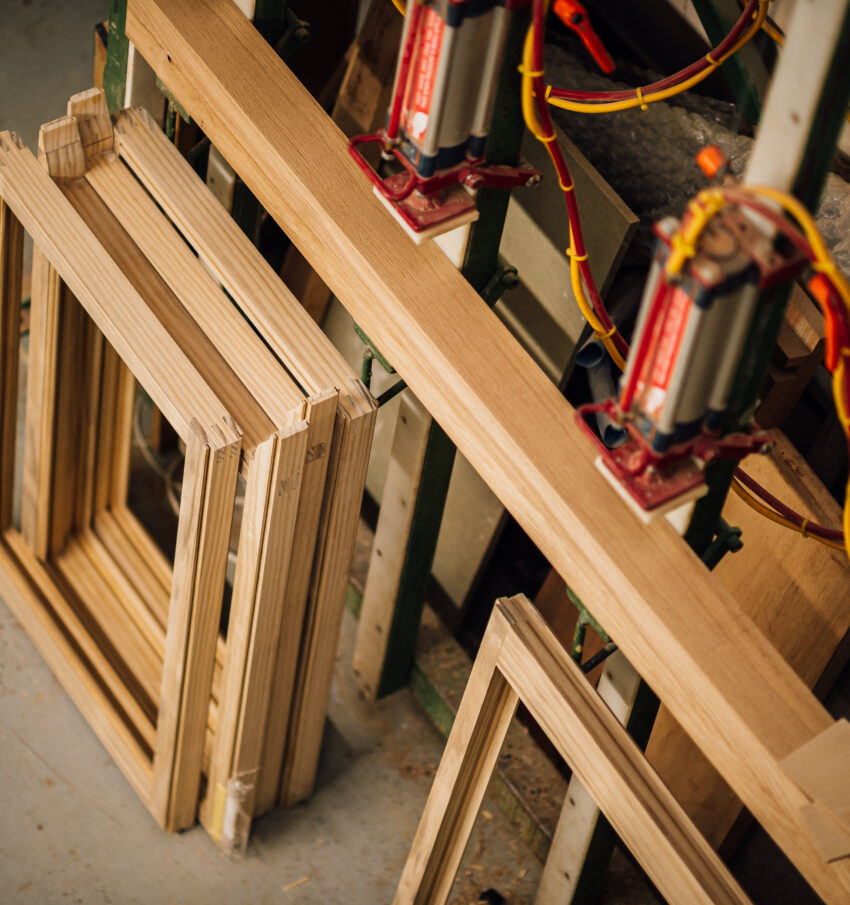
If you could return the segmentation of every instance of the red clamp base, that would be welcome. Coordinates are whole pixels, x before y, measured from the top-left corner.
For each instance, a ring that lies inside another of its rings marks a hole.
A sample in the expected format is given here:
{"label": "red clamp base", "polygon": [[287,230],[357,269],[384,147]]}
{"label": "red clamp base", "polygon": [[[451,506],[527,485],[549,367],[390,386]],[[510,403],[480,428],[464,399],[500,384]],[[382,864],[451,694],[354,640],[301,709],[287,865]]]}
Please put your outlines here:
{"label": "red clamp base", "polygon": [[528,167],[484,166],[483,161],[469,159],[455,167],[426,178],[419,175],[408,159],[395,146],[389,151],[405,170],[382,179],[360,152],[360,144],[380,144],[385,154],[387,141],[382,132],[353,138],[349,144],[349,152],[372,182],[378,195],[399,219],[417,241],[440,233],[477,218],[475,200],[472,191],[484,187],[511,189],[519,185],[530,186],[539,182],[542,176],[541,172]]}
{"label": "red clamp base", "polygon": [[[609,399],[604,402],[580,406],[576,412],[577,420],[599,450],[601,462],[616,481],[624,496],[645,513],[660,514],[705,493],[703,471],[706,463],[719,459],[741,460],[752,452],[768,452],[773,443],[770,434],[754,425],[749,431],[722,436],[702,434],[661,454],[652,450],[644,436],[630,420],[624,420],[615,400]],[[601,412],[624,427],[628,435],[625,443],[615,449],[606,448],[589,423],[589,417]]]}

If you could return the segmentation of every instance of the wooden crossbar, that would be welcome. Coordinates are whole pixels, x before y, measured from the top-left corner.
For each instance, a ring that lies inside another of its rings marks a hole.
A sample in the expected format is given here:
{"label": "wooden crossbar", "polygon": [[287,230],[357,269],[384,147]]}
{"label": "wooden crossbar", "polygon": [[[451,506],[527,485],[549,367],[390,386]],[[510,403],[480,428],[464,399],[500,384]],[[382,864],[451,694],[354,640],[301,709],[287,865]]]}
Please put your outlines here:
{"label": "wooden crossbar", "polygon": [[566,579],[757,818],[826,901],[843,905],[850,893],[850,867],[842,863],[825,865],[799,813],[808,798],[779,767],[779,760],[831,725],[827,713],[664,519],[644,527],[595,468],[593,451],[575,422],[573,410],[437,248],[428,243],[415,247],[379,202],[348,155],[344,136],[238,10],[225,0],[129,0],[126,31],[133,42],[404,379],[553,565]]}

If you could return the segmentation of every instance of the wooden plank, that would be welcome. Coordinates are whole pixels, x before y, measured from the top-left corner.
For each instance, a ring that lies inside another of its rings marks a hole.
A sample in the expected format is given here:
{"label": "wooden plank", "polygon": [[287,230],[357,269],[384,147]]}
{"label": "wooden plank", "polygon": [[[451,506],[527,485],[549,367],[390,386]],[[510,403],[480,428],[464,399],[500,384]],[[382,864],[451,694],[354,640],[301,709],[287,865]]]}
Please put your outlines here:
{"label": "wooden plank", "polygon": [[277,647],[274,657],[274,673],[266,709],[267,715],[259,760],[261,769],[254,788],[254,815],[259,815],[271,809],[277,800],[298,661],[301,638],[316,553],[326,478],[335,425],[338,393],[327,390],[323,395],[309,398],[307,415],[309,428],[307,453],[301,477],[301,488],[292,553],[285,591],[286,618],[277,635]]}
{"label": "wooden plank", "polygon": [[392,905],[439,905],[446,901],[504,740],[518,703],[517,695],[497,669],[500,651],[508,626],[501,612],[495,612],[483,638],[421,818]]}
{"label": "wooden plank", "polygon": [[151,809],[162,826],[172,832],[189,826],[195,821],[207,710],[209,705],[217,633],[224,585],[226,559],[239,461],[240,441],[231,428],[226,436],[217,425],[206,433],[196,422],[187,445],[171,600],[169,610],[156,743]]}
{"label": "wooden plank", "polygon": [[[261,765],[264,735],[280,633],[299,634],[302,626],[303,608],[291,607],[286,595],[308,439],[307,424],[304,422],[263,446],[263,468],[252,471],[246,491],[228,633],[228,652],[219,721],[215,741],[215,755],[208,781],[211,794],[206,799],[219,803],[227,793],[228,780],[235,778],[244,784],[247,793],[240,801],[242,819],[227,842],[232,845],[247,840],[253,809],[253,797]],[[205,825],[216,840],[222,837],[223,809],[213,806]]]}
{"label": "wooden plank", "polygon": [[[86,179],[141,253],[150,263],[194,322],[219,351],[226,364],[275,424],[280,428],[293,423],[303,415],[303,396],[246,320],[236,312],[233,305],[143,188],[119,159],[99,163],[87,172]],[[220,378],[215,384],[229,410],[242,413],[244,408],[237,397],[231,403]],[[186,350],[190,336],[175,334]],[[160,319],[169,324],[159,308]]]}
{"label": "wooden plank", "polygon": [[745,903],[750,901],[647,762],[642,753],[615,716],[593,690],[587,680],[524,596],[497,602],[511,629],[505,633],[497,668],[553,742],[663,896],[668,902]]}
{"label": "wooden plank", "polygon": [[146,306],[138,293],[55,184],[12,133],[2,132],[0,136],[0,194],[69,287],[169,421],[184,439],[188,436],[190,422],[196,417],[207,425],[223,420],[224,411],[220,403],[179,349],[174,339]]}
{"label": "wooden plank", "polygon": [[[850,628],[850,611],[846,605],[850,568],[845,555],[765,520],[732,493],[723,511],[726,521],[743,529],[743,550],[725,557],[713,572],[722,586],[738,597],[742,610],[808,687],[814,687]],[[733,826],[742,808],[740,800],[665,707],[661,707],[647,750],[648,759],[711,844],[718,847]],[[745,471],[788,505],[827,526],[841,525],[841,508],[786,437],[774,431],[775,448],[768,456],[751,456],[743,465]]]}
{"label": "wooden plank", "polygon": [[12,522],[14,478],[15,444],[17,428],[18,378],[21,306],[21,291],[23,247],[23,229],[4,200],[0,199],[0,531],[4,531]]}
{"label": "wooden plank", "polygon": [[332,449],[329,454],[328,471],[319,535],[322,539],[314,566],[298,666],[286,753],[283,766],[279,800],[282,805],[290,806],[312,795],[318,763],[354,546],[376,413],[374,401],[362,385],[355,381],[349,390],[341,392]]}
{"label": "wooden plank", "polygon": [[[521,350],[439,250],[428,244],[412,247],[350,159],[341,134],[238,12],[219,0],[129,0],[127,29],[139,49],[337,295],[534,541],[621,646],[627,656],[825,900],[844,904],[850,891],[850,871],[840,862],[825,869],[817,849],[805,840],[799,810],[804,798],[778,767],[778,760],[830,724],[827,713],[664,519],[645,527],[594,468],[594,453],[575,421],[571,408]],[[304,155],[303,147],[323,148],[321,155]]]}
{"label": "wooden plank", "polygon": [[28,361],[21,513],[21,531],[29,546],[40,559],[45,560],[48,554],[53,482],[52,477],[54,430],[57,407],[56,388],[56,370],[62,300],[62,289],[60,277],[40,248],[35,246],[33,252],[30,327]]}
{"label": "wooden plank", "polygon": [[381,516],[378,523],[364,591],[352,663],[354,675],[368,697],[375,699],[384,667],[401,575],[426,453],[431,417],[412,393],[405,391],[400,404],[393,447],[381,504]]}

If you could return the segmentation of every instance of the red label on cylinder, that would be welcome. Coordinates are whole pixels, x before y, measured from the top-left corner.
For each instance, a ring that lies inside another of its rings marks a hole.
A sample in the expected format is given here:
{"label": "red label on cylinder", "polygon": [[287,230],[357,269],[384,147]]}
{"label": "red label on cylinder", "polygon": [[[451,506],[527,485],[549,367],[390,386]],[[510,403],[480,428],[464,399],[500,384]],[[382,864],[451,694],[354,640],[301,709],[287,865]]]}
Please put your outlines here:
{"label": "red label on cylinder", "polygon": [[445,24],[433,7],[426,7],[421,16],[415,61],[405,98],[404,119],[406,135],[415,140],[422,140],[427,132]]}
{"label": "red label on cylinder", "polygon": [[638,388],[638,393],[643,396],[641,407],[650,417],[658,417],[666,400],[669,383],[682,342],[692,304],[690,296],[680,287],[675,286],[669,294],[665,309],[657,324],[652,340],[653,348],[647,357],[647,361]]}

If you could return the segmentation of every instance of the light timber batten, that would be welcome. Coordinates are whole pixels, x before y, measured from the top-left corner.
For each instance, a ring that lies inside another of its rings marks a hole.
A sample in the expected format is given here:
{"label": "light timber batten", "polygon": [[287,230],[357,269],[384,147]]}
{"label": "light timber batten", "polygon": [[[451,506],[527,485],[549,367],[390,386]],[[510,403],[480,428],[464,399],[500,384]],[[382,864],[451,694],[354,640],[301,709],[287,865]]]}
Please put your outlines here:
{"label": "light timber batten", "polygon": [[[254,814],[259,815],[272,808],[277,799],[280,774],[298,665],[298,659],[314,559],[317,552],[319,524],[339,394],[333,389],[308,400],[308,444],[301,478],[300,499],[297,515],[290,563],[285,586],[279,592],[285,596],[286,608],[284,619],[276,636],[276,647],[272,662],[272,673],[265,709],[266,721],[259,738],[260,749],[252,770],[259,764],[259,774],[254,777],[253,802]],[[204,826],[212,826],[214,789],[212,781],[199,811]]]}
{"label": "light timber batten", "polygon": [[[44,251],[57,271],[121,357],[127,362],[155,403],[182,437],[187,437],[191,420],[196,417],[209,426],[223,419],[225,411],[181,353],[172,337],[147,308],[127,278],[100,245],[60,189],[41,168],[31,153],[8,131],[0,134],[0,193],[37,245]],[[105,308],[92,286],[101,286],[111,299],[110,309]],[[158,357],[148,360],[137,352],[139,348],[158,350]]]}
{"label": "light timber batten", "polygon": [[134,172],[261,333],[281,360],[286,362],[293,375],[308,392],[318,392],[332,385],[340,389],[355,377],[346,361],[327,339],[287,288],[258,253],[248,238],[207,189],[175,147],[153,123],[145,110],[124,110],[115,117],[116,150],[131,166]]}
{"label": "light timber batten", "polygon": [[279,794],[280,805],[290,806],[307,798],[313,791],[319,759],[327,705],[329,698],[351,564],[377,409],[373,398],[358,380],[341,392],[332,448],[329,452],[328,473],[319,533],[322,542],[314,566],[300,653]]}
{"label": "light timber batten", "polygon": [[823,898],[843,905],[850,891],[850,871],[839,863],[825,868],[817,849],[805,840],[799,810],[805,798],[779,768],[777,761],[830,724],[829,715],[663,520],[646,529],[593,467],[594,452],[575,423],[572,409],[438,250],[427,243],[414,248],[379,202],[349,156],[341,133],[237,10],[222,0],[129,0],[127,28],[132,40],[322,277],[543,552],[622,647],[628,657]]}
{"label": "light timber batten", "polygon": [[23,228],[4,200],[0,198],[0,532],[10,525],[12,518],[14,483],[14,456],[18,391],[18,353],[20,338],[23,248]]}
{"label": "light timber batten", "polygon": [[[139,250],[153,266],[198,327],[220,351],[227,364],[276,426],[281,427],[292,423],[303,415],[303,395],[275,361],[260,338],[243,318],[234,318],[232,303],[210,277],[196,257],[121,161],[114,159],[100,163],[86,172],[86,179]],[[229,407],[234,411],[243,411],[234,404]]]}

